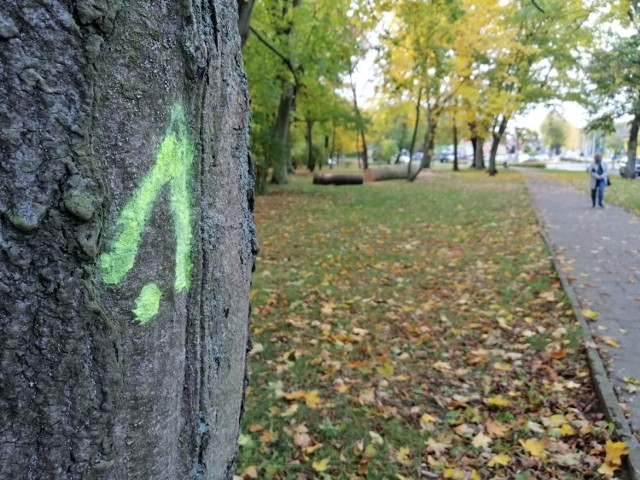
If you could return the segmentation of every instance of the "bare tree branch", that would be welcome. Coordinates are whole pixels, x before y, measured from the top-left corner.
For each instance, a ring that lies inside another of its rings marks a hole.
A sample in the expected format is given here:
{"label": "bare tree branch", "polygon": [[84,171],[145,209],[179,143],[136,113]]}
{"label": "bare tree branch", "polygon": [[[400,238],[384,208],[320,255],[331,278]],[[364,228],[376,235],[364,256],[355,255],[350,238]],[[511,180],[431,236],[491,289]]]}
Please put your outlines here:
{"label": "bare tree branch", "polygon": [[541,12],[541,13],[545,13],[545,11],[537,4],[536,0],[531,0],[531,2],[535,8]]}
{"label": "bare tree branch", "polygon": [[297,75],[296,69],[290,60],[286,57],[275,47],[268,41],[256,30],[252,27],[249,27],[250,30],[258,39],[261,42],[279,58],[280,58],[287,67],[294,77],[294,81],[296,86],[300,86],[301,84]]}

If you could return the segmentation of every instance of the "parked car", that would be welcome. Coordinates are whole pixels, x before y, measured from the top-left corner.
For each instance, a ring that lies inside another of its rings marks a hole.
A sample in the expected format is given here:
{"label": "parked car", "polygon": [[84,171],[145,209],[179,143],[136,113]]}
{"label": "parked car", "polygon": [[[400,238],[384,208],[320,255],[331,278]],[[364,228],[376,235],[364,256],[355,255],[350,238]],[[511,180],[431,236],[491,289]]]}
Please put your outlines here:
{"label": "parked car", "polygon": [[[618,168],[619,168],[619,172],[623,179],[626,175],[626,163],[621,163]],[[640,175],[640,163],[638,158],[636,158],[635,167],[635,177],[639,177]]]}

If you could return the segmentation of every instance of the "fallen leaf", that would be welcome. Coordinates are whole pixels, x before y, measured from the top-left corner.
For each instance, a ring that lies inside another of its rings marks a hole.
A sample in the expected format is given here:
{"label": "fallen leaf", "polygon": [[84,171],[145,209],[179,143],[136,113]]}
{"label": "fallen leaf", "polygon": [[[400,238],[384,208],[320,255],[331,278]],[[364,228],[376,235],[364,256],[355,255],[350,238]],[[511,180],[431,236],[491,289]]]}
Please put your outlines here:
{"label": "fallen leaf", "polygon": [[435,424],[436,418],[426,413],[420,417],[420,426],[422,430],[432,430],[435,428]]}
{"label": "fallen leaf", "polygon": [[320,407],[321,401],[320,399],[318,390],[312,390],[307,392],[306,391],[305,399],[305,403],[307,407],[311,409],[316,409]]}
{"label": "fallen leaf", "polygon": [[504,407],[508,406],[510,405],[510,401],[499,395],[497,396],[491,397],[487,399],[486,400],[487,405],[493,406]]}
{"label": "fallen leaf", "polygon": [[297,412],[298,408],[298,404],[291,404],[283,413],[282,411],[281,416],[286,417],[294,415]]}
{"label": "fallen leaf", "polygon": [[510,457],[506,453],[503,453],[496,455],[488,462],[487,466],[490,467],[495,467],[493,466],[498,465],[507,466],[510,461]]}
{"label": "fallen leaf", "polygon": [[589,309],[583,309],[582,311],[581,309],[581,314],[586,318],[590,320],[597,320],[599,316],[599,313]]}
{"label": "fallen leaf", "polygon": [[307,448],[303,448],[302,451],[307,454],[310,454],[314,452],[323,446],[324,445],[320,443],[315,445],[306,447]]}
{"label": "fallen leaf", "polygon": [[324,458],[324,459],[317,461],[312,462],[312,467],[315,471],[320,472],[324,472],[328,469],[329,463],[329,458]]}
{"label": "fallen leaf", "polygon": [[256,466],[249,466],[247,467],[246,467],[242,474],[242,476],[244,479],[248,478],[253,479],[257,479],[258,477],[258,470]]}
{"label": "fallen leaf", "polygon": [[604,463],[599,467],[598,472],[600,474],[608,477],[612,477],[616,474],[615,473],[619,468],[618,466],[612,465],[605,463]]}
{"label": "fallen leaf", "polygon": [[376,432],[372,431],[368,431],[371,438],[372,443],[379,445],[384,445],[384,441],[383,437]]}
{"label": "fallen leaf", "polygon": [[474,437],[472,441],[472,445],[477,448],[488,448],[492,441],[490,437],[480,432]]}
{"label": "fallen leaf", "polygon": [[499,438],[504,436],[510,430],[509,426],[496,421],[491,420],[487,420],[485,423],[486,431],[491,435]]}
{"label": "fallen leaf", "polygon": [[395,457],[398,462],[404,465],[410,465],[411,461],[409,457],[410,455],[410,449],[407,447],[401,447],[396,453]]}
{"label": "fallen leaf", "polygon": [[616,465],[621,465],[622,461],[621,457],[624,455],[628,455],[629,451],[625,442],[612,442],[611,440],[607,440],[605,447],[606,456],[605,459],[605,463]]}
{"label": "fallen leaf", "polygon": [[519,442],[528,453],[535,458],[545,458],[547,454],[546,449],[548,442],[545,440],[541,440],[533,438],[525,440],[520,439]]}

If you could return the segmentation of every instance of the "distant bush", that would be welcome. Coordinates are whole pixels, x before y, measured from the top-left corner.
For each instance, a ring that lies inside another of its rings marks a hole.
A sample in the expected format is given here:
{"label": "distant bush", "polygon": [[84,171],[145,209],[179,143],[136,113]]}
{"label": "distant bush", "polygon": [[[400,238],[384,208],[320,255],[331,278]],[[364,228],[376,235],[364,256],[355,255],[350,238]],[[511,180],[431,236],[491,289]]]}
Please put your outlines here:
{"label": "distant bush", "polygon": [[518,167],[537,168],[546,168],[546,164],[542,162],[529,162],[525,163],[517,164]]}

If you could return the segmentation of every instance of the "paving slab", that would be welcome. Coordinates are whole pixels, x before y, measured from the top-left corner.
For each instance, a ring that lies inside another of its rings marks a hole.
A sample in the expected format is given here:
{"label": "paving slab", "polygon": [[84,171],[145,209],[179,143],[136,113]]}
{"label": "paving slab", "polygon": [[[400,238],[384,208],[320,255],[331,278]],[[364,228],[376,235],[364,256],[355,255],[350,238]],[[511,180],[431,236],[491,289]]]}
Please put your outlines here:
{"label": "paving slab", "polygon": [[[585,172],[585,190],[580,191],[542,172],[521,169],[526,175],[527,185],[546,241],[553,255],[558,271],[578,317],[586,331],[588,356],[594,380],[605,411],[633,452],[629,457],[630,478],[640,479],[640,448],[637,440],[640,436],[640,393],[631,393],[627,390],[635,378],[640,382],[640,216],[606,203],[604,208],[592,208]],[[587,320],[580,312],[586,309],[599,313],[596,321]],[[595,337],[598,348],[591,341]]]}

